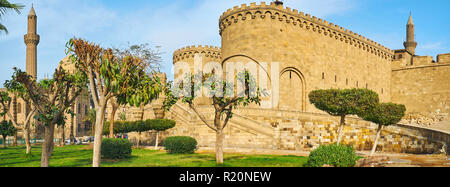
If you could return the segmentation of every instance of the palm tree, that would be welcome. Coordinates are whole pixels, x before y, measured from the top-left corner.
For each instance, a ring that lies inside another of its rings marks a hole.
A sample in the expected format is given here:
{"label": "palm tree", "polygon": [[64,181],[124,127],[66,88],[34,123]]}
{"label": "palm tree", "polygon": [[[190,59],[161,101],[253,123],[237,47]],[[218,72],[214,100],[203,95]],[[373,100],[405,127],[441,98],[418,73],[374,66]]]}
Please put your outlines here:
{"label": "palm tree", "polygon": [[[19,15],[21,13],[20,11],[24,6],[25,5],[11,3],[6,0],[0,0],[0,19],[7,13],[12,10],[16,11]],[[7,35],[8,31],[7,28],[5,26],[0,23],[0,31],[4,31]]]}

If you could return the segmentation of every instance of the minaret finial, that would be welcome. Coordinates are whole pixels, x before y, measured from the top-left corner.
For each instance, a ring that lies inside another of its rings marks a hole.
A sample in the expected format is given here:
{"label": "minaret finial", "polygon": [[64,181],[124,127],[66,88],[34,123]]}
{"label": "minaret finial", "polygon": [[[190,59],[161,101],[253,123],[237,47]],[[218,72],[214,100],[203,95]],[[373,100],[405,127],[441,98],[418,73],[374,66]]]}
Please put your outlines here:
{"label": "minaret finial", "polygon": [[36,15],[34,8],[34,6],[32,2],[32,6],[30,10],[29,15],[34,16]]}
{"label": "minaret finial", "polygon": [[410,14],[408,22],[409,25],[414,25],[413,19],[412,16],[412,12],[410,12]]}

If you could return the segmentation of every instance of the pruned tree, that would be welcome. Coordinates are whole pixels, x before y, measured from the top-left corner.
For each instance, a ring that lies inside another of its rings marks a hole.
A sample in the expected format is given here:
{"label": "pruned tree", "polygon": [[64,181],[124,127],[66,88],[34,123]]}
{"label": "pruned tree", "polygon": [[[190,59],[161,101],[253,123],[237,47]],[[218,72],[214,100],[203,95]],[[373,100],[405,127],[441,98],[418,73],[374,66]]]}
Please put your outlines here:
{"label": "pruned tree", "polygon": [[[95,135],[93,157],[93,167],[100,167],[101,159],[101,151],[102,135],[106,106],[109,100],[116,95],[122,95],[122,93],[131,92],[136,88],[136,84],[140,84],[141,80],[146,76],[144,69],[144,65],[139,57],[131,56],[127,56],[123,58],[116,58],[112,49],[104,49],[97,45],[81,39],[73,38],[67,44],[68,53],[70,53],[72,61],[76,63],[76,68],[88,78],[92,98],[96,112]],[[130,95],[130,97],[127,96],[119,97],[117,102],[121,102],[133,100],[137,103],[144,101],[142,97]]]}
{"label": "pruned tree", "polygon": [[[148,75],[135,77],[141,81],[136,83],[146,84],[148,83],[151,85],[143,85],[135,84],[136,87],[142,87],[136,89],[146,89],[142,91],[140,90],[135,90],[131,87],[124,87],[113,94],[114,96],[110,99],[110,103],[112,111],[111,112],[109,121],[110,129],[109,133],[110,138],[114,138],[113,131],[116,111],[122,106],[126,106],[131,99],[129,95],[133,95],[140,94],[144,100],[138,102],[142,105],[136,107],[140,107],[142,113],[141,114],[140,120],[143,120],[144,114],[144,107],[157,97],[160,91],[160,85],[159,80],[153,79],[150,75],[155,75],[156,71],[160,70],[162,58],[160,52],[149,47],[149,43],[142,44],[130,45],[126,48],[122,49],[117,48],[113,48],[115,56],[120,59],[124,59],[132,56],[136,57],[140,59],[143,72]],[[157,92],[155,93],[147,92],[149,90],[153,90]],[[134,106],[137,100],[135,96],[135,101],[132,101]],[[119,60],[119,63],[124,61],[123,60]],[[132,91],[137,93],[129,93]],[[139,146],[139,139],[138,141],[138,148]],[[141,88],[146,86],[147,88]],[[157,85],[153,85],[156,83]]]}
{"label": "pruned tree", "polygon": [[166,119],[155,119],[151,120],[147,120],[151,125],[151,129],[155,131],[156,131],[155,148],[156,151],[158,149],[159,137],[160,132],[162,132],[172,128],[175,127],[176,122],[172,120]]}
{"label": "pruned tree", "polygon": [[[80,74],[82,73],[69,74],[64,71],[60,66],[55,72],[52,79],[45,79],[38,82],[31,76],[20,70],[21,69],[14,68],[15,77],[14,81],[21,83],[25,88],[33,103],[38,113],[36,117],[37,121],[45,125],[45,135],[41,159],[41,167],[48,167],[50,158],[53,151],[54,143],[53,141],[55,125],[62,126],[65,122],[65,114],[70,107],[86,86],[86,78]],[[69,94],[72,87],[75,91],[74,94]]]}
{"label": "pruned tree", "polygon": [[376,150],[379,138],[383,127],[396,124],[401,121],[401,119],[405,116],[406,108],[405,106],[401,104],[387,103],[381,103],[379,104],[378,104],[374,107],[368,110],[364,111],[360,115],[360,117],[367,121],[373,122],[374,123],[378,125],[378,128],[376,136],[374,142],[373,147],[370,153],[370,157],[372,157]]}
{"label": "pruned tree", "polygon": [[309,99],[312,104],[317,108],[333,116],[337,116],[341,117],[338,132],[337,144],[339,145],[341,141],[343,130],[345,123],[345,117],[348,115],[357,115],[364,111],[374,107],[379,101],[378,93],[367,89],[329,89],[327,90],[316,90],[309,93]]}
{"label": "pruned tree", "polygon": [[[12,80],[9,80],[5,81],[4,85],[10,93],[12,93],[24,101],[25,105],[25,118],[23,122],[23,129],[25,138],[26,150],[26,154],[31,154],[31,144],[30,140],[31,140],[30,136],[31,132],[31,122],[33,118],[33,117],[36,113],[36,108],[32,106],[32,102],[30,97],[24,86],[24,85],[19,82],[16,81],[16,73],[14,73],[11,79]],[[11,114],[10,110],[7,113],[10,119],[14,119],[15,114]],[[19,125],[16,120],[12,120],[14,126],[18,128]],[[1,102],[4,107],[9,107],[9,104],[5,105],[7,104],[3,102]]]}
{"label": "pruned tree", "polygon": [[[189,106],[205,125],[216,133],[216,160],[217,164],[223,164],[223,142],[224,136],[223,132],[229,121],[233,115],[233,110],[241,106],[246,106],[252,103],[260,105],[261,95],[267,95],[266,90],[260,90],[256,85],[256,80],[247,70],[237,73],[236,79],[239,85],[243,87],[242,89],[234,89],[235,87],[234,83],[225,81],[213,72],[205,74],[199,73],[194,76],[184,76],[187,80],[182,83],[177,83],[173,85],[168,84],[166,91],[166,99],[164,102],[164,107],[167,110],[180,99]],[[212,123],[198,110],[198,107],[194,101],[198,96],[194,93],[202,88],[207,90],[209,94],[212,105],[214,108],[214,119]],[[198,86],[194,81],[200,81],[202,86]]]}
{"label": "pruned tree", "polygon": [[161,56],[163,53],[159,51],[160,46],[156,46],[154,50],[148,43],[139,44],[135,44],[131,45],[129,42],[126,48],[113,48],[115,54],[120,57],[122,58],[128,56],[133,56],[137,57],[141,59],[144,66],[146,72],[155,72],[153,71],[159,72],[162,65],[161,66],[162,61],[162,57]]}
{"label": "pruned tree", "polygon": [[3,148],[6,149],[6,142],[7,136],[13,136],[16,132],[17,131],[15,127],[13,125],[11,121],[8,121],[4,120],[0,122],[0,135],[2,135],[3,141]]}

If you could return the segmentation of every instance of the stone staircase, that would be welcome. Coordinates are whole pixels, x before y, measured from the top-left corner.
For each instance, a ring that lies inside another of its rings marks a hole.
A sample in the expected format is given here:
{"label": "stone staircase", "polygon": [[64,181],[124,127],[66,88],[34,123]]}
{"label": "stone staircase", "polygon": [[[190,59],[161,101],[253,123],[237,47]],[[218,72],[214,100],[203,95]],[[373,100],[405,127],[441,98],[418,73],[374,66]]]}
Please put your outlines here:
{"label": "stone staircase", "polygon": [[[232,118],[229,121],[229,125],[232,125],[237,128],[251,133],[254,134],[261,134],[272,138],[276,135],[275,134],[273,129],[262,125],[257,121],[238,114],[234,113]],[[193,111],[192,111],[188,108],[178,103],[172,107],[170,111],[174,113],[180,120],[184,121],[189,124],[192,124],[200,121],[200,120]],[[211,109],[206,109],[206,107],[199,109],[200,112],[205,111],[211,112]],[[210,118],[211,122],[212,124],[212,118],[211,120]]]}

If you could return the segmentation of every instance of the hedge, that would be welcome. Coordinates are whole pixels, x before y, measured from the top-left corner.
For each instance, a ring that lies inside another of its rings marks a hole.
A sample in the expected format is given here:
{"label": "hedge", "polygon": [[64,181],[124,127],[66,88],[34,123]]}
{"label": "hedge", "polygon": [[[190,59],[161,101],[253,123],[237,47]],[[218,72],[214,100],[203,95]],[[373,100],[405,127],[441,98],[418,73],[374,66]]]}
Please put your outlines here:
{"label": "hedge", "polygon": [[333,144],[331,145],[322,145],[318,148],[312,151],[309,156],[308,160],[305,166],[308,167],[321,167],[325,165],[330,165],[336,167],[351,167],[355,166],[358,159],[352,146],[340,145]]}
{"label": "hedge", "polygon": [[102,157],[108,159],[118,159],[129,158],[131,157],[132,149],[132,145],[129,140],[125,139],[109,139],[107,138],[102,140],[101,153]]}
{"label": "hedge", "polygon": [[[163,131],[174,127],[176,123],[175,121],[167,119],[149,119],[151,120],[139,121],[132,121],[134,122],[126,121],[115,121],[114,124],[114,134],[121,133],[140,132],[144,132],[152,130],[161,131]],[[110,121],[106,122],[103,129],[103,134],[108,136],[109,132],[109,122]]]}
{"label": "hedge", "polygon": [[194,138],[185,136],[175,136],[173,137],[169,137],[164,140],[163,145],[168,153],[171,154],[193,154],[197,148],[197,142]]}

